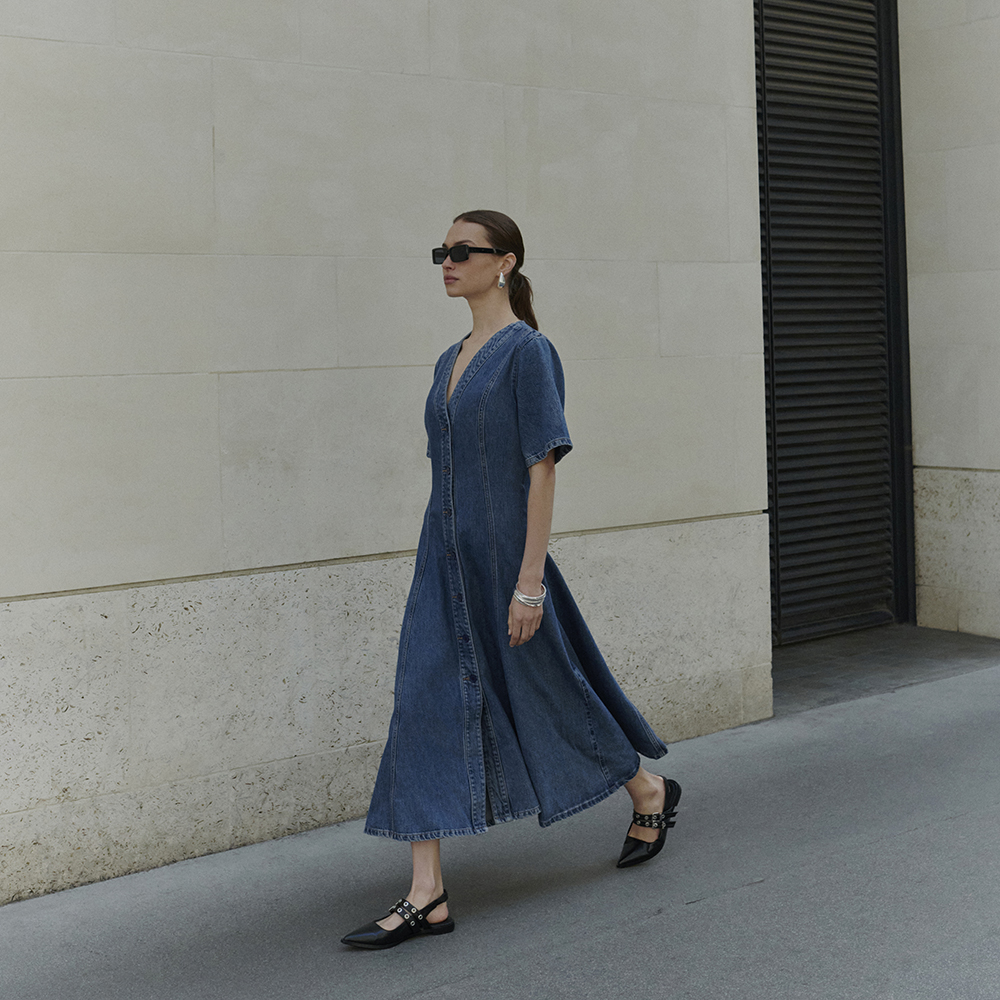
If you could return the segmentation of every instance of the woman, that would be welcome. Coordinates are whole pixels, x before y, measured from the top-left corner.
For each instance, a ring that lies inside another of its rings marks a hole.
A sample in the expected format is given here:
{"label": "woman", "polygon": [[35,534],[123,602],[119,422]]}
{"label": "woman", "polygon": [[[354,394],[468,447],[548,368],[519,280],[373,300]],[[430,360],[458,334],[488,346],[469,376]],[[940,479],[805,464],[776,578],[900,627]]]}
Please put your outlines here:
{"label": "woman", "polygon": [[458,216],[433,258],[442,268],[446,294],[467,299],[473,315],[473,331],[439,358],[425,412],[433,481],[400,639],[394,710],[365,828],[367,833],[412,842],[413,876],[410,891],[386,916],[344,937],[343,943],[364,948],[389,948],[417,934],[443,934],[453,930],[440,867],[440,837],[483,833],[490,824],[536,814],[542,827],[597,803],[624,785],[636,810],[617,865],[628,868],[658,854],[680,798],[680,786],[640,767],[638,753],[657,759],[668,751],[613,679],[547,549],[552,515],[556,464],[572,447],[563,415],[563,374],[555,349],[535,328],[530,282],[521,272],[525,249],[514,221],[495,211],[473,211]]}

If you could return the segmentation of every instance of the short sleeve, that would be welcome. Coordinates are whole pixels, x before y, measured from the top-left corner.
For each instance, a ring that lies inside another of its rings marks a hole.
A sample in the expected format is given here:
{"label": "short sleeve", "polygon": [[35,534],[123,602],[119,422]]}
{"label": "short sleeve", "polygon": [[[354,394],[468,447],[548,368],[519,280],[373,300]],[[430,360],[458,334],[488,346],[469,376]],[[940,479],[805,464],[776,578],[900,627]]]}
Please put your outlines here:
{"label": "short sleeve", "polygon": [[562,366],[556,350],[546,338],[536,333],[519,346],[514,374],[514,383],[520,444],[526,467],[532,466],[545,458],[554,449],[557,462],[572,449],[564,413],[564,380]]}

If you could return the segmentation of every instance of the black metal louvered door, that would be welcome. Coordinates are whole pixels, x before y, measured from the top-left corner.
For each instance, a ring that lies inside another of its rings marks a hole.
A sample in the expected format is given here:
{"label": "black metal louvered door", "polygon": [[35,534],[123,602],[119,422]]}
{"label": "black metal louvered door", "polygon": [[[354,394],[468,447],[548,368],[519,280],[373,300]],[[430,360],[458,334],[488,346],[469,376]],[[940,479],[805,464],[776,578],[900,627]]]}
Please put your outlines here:
{"label": "black metal louvered door", "polygon": [[912,617],[912,518],[901,192],[893,0],[757,0],[758,102],[772,580],[772,616],[776,644]]}

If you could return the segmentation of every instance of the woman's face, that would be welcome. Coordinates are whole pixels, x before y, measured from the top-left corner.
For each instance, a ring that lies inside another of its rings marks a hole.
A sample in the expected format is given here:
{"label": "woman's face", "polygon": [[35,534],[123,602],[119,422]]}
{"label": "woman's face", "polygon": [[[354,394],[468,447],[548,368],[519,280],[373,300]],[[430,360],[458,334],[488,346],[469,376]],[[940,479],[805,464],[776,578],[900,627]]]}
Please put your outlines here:
{"label": "woman's face", "polygon": [[[512,256],[503,257],[490,254],[470,254],[467,261],[456,263],[449,257],[441,264],[446,293],[451,297],[475,297],[486,293],[496,286],[501,269],[508,275],[512,265]],[[485,230],[480,224],[462,221],[453,224],[446,235],[443,245],[449,248],[461,244],[485,248],[492,246]]]}

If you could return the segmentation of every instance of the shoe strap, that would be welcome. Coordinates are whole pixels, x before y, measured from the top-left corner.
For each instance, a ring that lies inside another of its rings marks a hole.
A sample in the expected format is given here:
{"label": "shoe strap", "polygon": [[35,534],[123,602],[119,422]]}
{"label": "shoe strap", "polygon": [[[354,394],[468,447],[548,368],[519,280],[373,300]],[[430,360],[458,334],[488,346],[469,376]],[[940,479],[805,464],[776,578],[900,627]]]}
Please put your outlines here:
{"label": "shoe strap", "polygon": [[[677,815],[677,810],[668,808],[668,801],[671,797],[671,786],[676,783],[663,778],[666,798],[663,812],[650,814],[643,814],[633,811],[633,824],[641,827],[659,829],[673,828],[676,824],[673,818]],[[674,801],[675,807],[679,796],[679,789]]]}
{"label": "shoe strap", "polygon": [[395,903],[389,913],[397,913],[412,927],[427,924],[426,916],[438,906],[447,901],[448,895],[446,891],[422,909],[417,909],[409,900],[402,898]]}
{"label": "shoe strap", "polygon": [[642,827],[658,829],[675,827],[675,822],[676,810],[661,813],[647,814],[641,814],[637,812],[633,812],[633,817],[632,821],[634,825]]}

